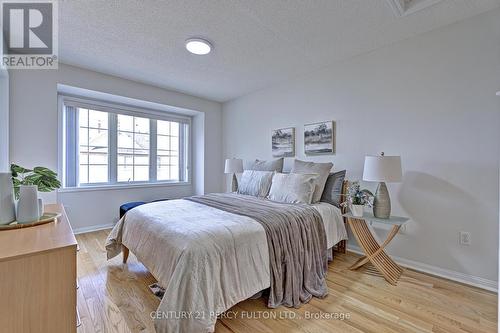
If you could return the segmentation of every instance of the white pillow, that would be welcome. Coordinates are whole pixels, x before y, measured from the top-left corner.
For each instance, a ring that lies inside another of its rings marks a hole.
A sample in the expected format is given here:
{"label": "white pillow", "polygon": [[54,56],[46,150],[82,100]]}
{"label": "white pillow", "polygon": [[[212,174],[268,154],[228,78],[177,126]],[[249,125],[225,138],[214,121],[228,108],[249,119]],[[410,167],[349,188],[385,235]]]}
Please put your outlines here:
{"label": "white pillow", "polygon": [[270,200],[288,203],[301,203],[310,204],[311,202],[315,187],[315,181],[318,175],[316,174],[291,174],[276,173],[272,179],[272,184],[267,198]]}
{"label": "white pillow", "polygon": [[273,171],[282,172],[283,168],[284,160],[284,158],[281,158],[277,159],[268,161],[256,159],[254,162],[250,163],[247,169],[249,170],[264,171]]}
{"label": "white pillow", "polygon": [[318,163],[302,161],[296,159],[292,168],[291,173],[308,174],[317,174],[316,186],[313,194],[312,203],[316,203],[320,201],[328,177],[331,169],[333,167],[333,163]]}
{"label": "white pillow", "polygon": [[243,173],[238,185],[238,193],[241,194],[250,195],[258,197],[266,197],[269,191],[274,172],[270,171],[265,171],[245,170]]}

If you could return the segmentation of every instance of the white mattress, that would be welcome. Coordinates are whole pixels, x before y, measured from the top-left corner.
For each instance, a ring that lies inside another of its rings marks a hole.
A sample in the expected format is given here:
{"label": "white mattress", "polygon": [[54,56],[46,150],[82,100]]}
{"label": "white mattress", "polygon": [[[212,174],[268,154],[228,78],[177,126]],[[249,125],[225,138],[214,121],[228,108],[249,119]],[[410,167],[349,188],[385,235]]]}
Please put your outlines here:
{"label": "white mattress", "polygon": [[320,214],[323,220],[324,225],[326,234],[327,242],[327,248],[329,249],[335,245],[342,240],[347,239],[348,237],[340,208],[327,203],[321,202],[312,205]]}

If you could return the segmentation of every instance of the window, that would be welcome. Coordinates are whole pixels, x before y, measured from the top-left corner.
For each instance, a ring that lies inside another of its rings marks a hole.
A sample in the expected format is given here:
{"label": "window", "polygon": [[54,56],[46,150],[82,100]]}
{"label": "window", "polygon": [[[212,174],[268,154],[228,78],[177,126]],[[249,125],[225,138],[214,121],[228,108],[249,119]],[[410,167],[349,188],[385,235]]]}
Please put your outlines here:
{"label": "window", "polygon": [[79,128],[79,141],[78,145],[79,161],[79,183],[83,184],[92,183],[104,183],[108,182],[108,147],[109,149],[108,140],[109,135],[108,130],[108,114],[104,112],[79,108],[78,110]]}
{"label": "window", "polygon": [[144,110],[98,102],[89,101],[68,97],[62,97],[63,121],[63,143],[64,187],[86,187],[104,185],[116,185],[167,182],[188,182],[189,135],[190,118],[167,114],[159,111]]}
{"label": "window", "polygon": [[[118,182],[143,181],[149,181],[150,177],[150,119],[124,115],[117,115],[117,135],[118,139],[117,154],[117,176]],[[173,179],[169,178],[168,180],[178,180],[178,178]]]}
{"label": "window", "polygon": [[178,163],[179,149],[179,123],[167,121],[157,121],[157,179],[160,180],[174,179],[179,177],[179,167]]}

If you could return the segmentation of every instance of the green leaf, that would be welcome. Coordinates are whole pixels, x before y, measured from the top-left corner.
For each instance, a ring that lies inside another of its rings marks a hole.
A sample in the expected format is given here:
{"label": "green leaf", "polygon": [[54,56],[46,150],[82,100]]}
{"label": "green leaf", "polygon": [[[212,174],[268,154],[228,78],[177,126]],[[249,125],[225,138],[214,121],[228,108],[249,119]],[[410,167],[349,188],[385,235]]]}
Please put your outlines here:
{"label": "green leaf", "polygon": [[49,177],[53,177],[53,178],[57,177],[57,173],[47,168],[43,167],[35,167],[33,170],[35,173]]}
{"label": "green leaf", "polygon": [[43,176],[38,174],[33,174],[26,176],[24,179],[24,181],[30,184],[35,184],[41,180]]}
{"label": "green leaf", "polygon": [[51,187],[47,187],[47,186],[43,184],[39,184],[38,187],[38,191],[43,192],[51,192],[53,189]]}
{"label": "green leaf", "polygon": [[367,194],[372,197],[374,196],[372,192],[366,189],[365,189],[360,192],[362,192]]}
{"label": "green leaf", "polygon": [[11,172],[16,174],[16,178],[17,176],[17,174],[22,173],[20,174],[31,172],[34,170],[27,169],[18,165],[14,164],[11,164]]}
{"label": "green leaf", "polygon": [[16,179],[13,183],[14,194],[16,199],[19,199],[20,193],[20,185],[21,185],[20,181]]}
{"label": "green leaf", "polygon": [[13,180],[14,190],[16,198],[19,198],[19,185],[37,185],[39,192],[50,192],[56,189],[61,187],[61,183],[57,178],[57,173],[47,168],[43,167],[36,167],[32,170],[24,168],[15,164],[11,164],[11,168],[13,176],[12,182]]}
{"label": "green leaf", "polygon": [[61,184],[60,183],[57,179],[53,178],[49,178],[43,177],[36,183],[39,185],[39,191],[44,192],[50,192],[60,187]]}

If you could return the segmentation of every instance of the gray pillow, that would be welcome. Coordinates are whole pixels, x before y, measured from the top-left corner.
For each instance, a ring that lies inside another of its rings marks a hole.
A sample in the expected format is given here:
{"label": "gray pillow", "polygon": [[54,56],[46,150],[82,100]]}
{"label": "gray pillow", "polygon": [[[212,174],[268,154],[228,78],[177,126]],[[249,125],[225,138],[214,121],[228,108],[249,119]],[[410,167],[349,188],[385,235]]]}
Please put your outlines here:
{"label": "gray pillow", "polygon": [[249,170],[264,171],[274,171],[279,172],[281,173],[283,169],[284,158],[281,158],[269,161],[261,160],[256,159],[255,161],[249,164],[247,169]]}
{"label": "gray pillow", "polygon": [[310,204],[315,186],[315,180],[318,175],[316,174],[297,174],[289,173],[291,174],[275,173],[272,182],[271,188],[269,192],[268,199],[273,201],[277,201],[287,203],[301,203]]}
{"label": "gray pillow", "polygon": [[323,193],[321,198],[321,202],[325,202],[331,204],[340,208],[342,187],[346,173],[346,169],[335,173],[330,173],[327,179]]}
{"label": "gray pillow", "polygon": [[325,185],[327,179],[331,169],[333,167],[333,163],[318,163],[302,161],[296,159],[292,168],[291,173],[308,174],[318,174],[318,178],[316,180],[316,184],[315,189],[313,194],[312,203],[316,203],[320,201]]}
{"label": "gray pillow", "polygon": [[239,180],[238,193],[241,194],[250,195],[258,197],[266,197],[269,191],[271,184],[274,172],[267,171],[263,171],[245,170],[242,175],[240,182]]}

